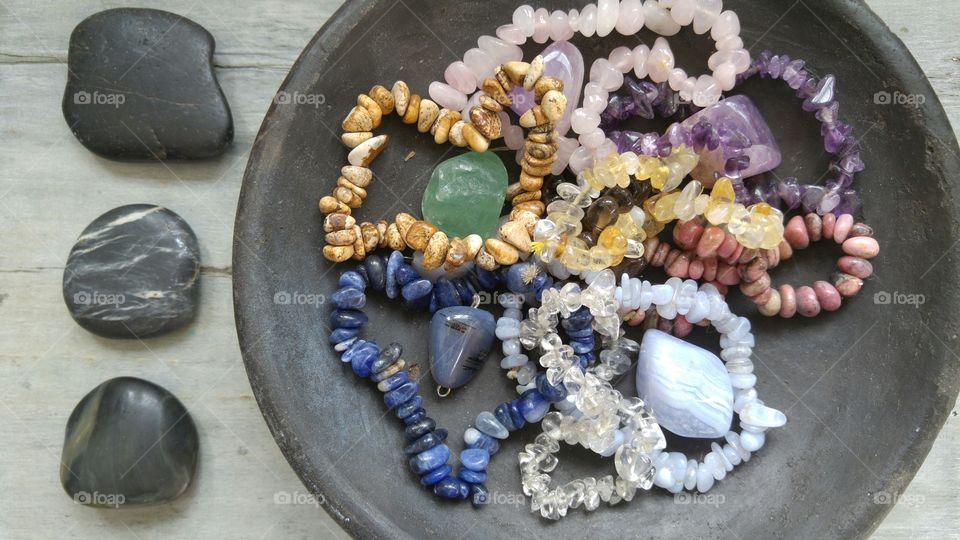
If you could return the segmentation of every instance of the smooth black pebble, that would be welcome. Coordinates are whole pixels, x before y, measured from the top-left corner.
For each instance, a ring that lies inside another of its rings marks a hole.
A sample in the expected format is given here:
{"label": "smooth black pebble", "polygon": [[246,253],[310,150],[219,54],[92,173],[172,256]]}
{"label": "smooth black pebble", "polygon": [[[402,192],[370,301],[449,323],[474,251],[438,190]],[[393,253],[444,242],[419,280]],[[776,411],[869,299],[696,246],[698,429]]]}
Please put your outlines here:
{"label": "smooth black pebble", "polygon": [[186,408],[173,394],[156,384],[134,377],[122,377],[109,380],[96,387],[77,404],[67,423],[60,470],[61,483],[68,494],[79,504],[103,507],[114,507],[153,504],[170,501],[181,495],[190,485],[196,469],[199,452],[199,442],[197,430]]}
{"label": "smooth black pebble", "polygon": [[72,249],[64,271],[63,294],[68,310],[76,322],[89,331],[105,337],[140,338],[167,332],[187,324],[195,316],[199,295],[200,252],[196,236],[186,222],[177,214],[163,207],[145,204],[136,204],[119,207],[97,218],[85,229]]}
{"label": "smooth black pebble", "polygon": [[234,132],[230,109],[214,73],[212,61],[215,44],[213,36],[197,23],[173,13],[154,9],[120,8],[103,11],[88,17],[74,29],[69,42],[67,83],[62,104],[63,111],[67,124],[82,144],[95,153],[108,157],[138,159],[184,159],[205,158],[221,154],[232,141]]}

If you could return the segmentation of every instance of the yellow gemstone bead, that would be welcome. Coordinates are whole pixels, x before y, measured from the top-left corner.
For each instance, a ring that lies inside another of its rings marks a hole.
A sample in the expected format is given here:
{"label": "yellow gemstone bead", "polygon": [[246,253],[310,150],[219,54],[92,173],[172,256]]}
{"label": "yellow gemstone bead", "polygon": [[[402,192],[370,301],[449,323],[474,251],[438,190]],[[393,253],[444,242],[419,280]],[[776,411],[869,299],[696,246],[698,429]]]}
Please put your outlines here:
{"label": "yellow gemstone bead", "polygon": [[591,256],[589,251],[584,249],[568,247],[560,257],[561,263],[571,270],[580,271],[587,269],[591,263]]}
{"label": "yellow gemstone bead", "polygon": [[736,199],[736,195],[731,180],[727,177],[722,177],[716,181],[710,193],[710,201],[718,203],[733,203]]}
{"label": "yellow gemstone bead", "polygon": [[601,179],[597,177],[595,173],[595,169],[587,169],[583,171],[583,176],[588,185],[593,189],[600,190],[604,188],[604,185]]}
{"label": "yellow gemstone bead", "polygon": [[730,218],[727,223],[727,228],[730,233],[734,235],[739,235],[744,233],[749,226],[750,220],[750,215],[746,208],[742,205],[736,204],[733,208]]}
{"label": "yellow gemstone bead", "polygon": [[666,165],[660,165],[654,170],[650,180],[653,187],[659,190],[663,190],[669,178],[670,170]]}
{"label": "yellow gemstone bead", "polygon": [[656,170],[661,165],[660,160],[654,157],[644,155],[639,157],[637,169],[635,175],[638,180],[642,181],[650,179]]}
{"label": "yellow gemstone bead", "polygon": [[665,194],[655,203],[651,212],[651,213],[656,220],[662,223],[666,223],[676,219],[675,207],[681,194],[674,192]]}
{"label": "yellow gemstone bead", "polygon": [[598,245],[615,254],[625,252],[627,247],[627,238],[619,228],[615,226],[607,226],[601,233],[598,239]]}
{"label": "yellow gemstone bead", "polygon": [[[608,250],[600,246],[594,246],[589,251],[590,260],[589,267],[595,270],[607,268],[614,265],[615,256]],[[622,260],[622,255],[620,257]]]}

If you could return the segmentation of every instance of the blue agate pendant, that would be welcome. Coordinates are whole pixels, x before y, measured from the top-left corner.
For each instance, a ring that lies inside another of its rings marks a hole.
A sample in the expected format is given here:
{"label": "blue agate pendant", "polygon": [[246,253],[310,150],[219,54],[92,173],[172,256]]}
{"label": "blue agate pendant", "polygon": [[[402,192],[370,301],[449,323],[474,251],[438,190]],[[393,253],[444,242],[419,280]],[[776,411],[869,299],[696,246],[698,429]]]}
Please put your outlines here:
{"label": "blue agate pendant", "polygon": [[462,386],[468,382],[483,365],[494,342],[496,326],[494,316],[488,312],[475,307],[453,306],[436,311],[432,319],[430,329],[430,365],[432,376],[438,384],[437,392],[442,398],[449,394],[450,390]]}

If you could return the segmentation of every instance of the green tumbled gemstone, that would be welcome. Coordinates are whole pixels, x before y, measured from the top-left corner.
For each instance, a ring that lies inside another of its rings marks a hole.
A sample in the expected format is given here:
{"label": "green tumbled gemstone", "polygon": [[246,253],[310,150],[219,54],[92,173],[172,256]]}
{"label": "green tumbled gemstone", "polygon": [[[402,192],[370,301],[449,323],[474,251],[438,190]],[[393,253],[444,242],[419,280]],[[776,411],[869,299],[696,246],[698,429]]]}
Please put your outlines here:
{"label": "green tumbled gemstone", "polygon": [[471,234],[478,234],[484,238],[491,237],[496,230],[503,205],[508,181],[506,169],[500,159],[492,152],[477,153],[472,152],[441,162],[433,172],[422,199],[422,213],[425,220],[435,225],[449,236],[464,237]]}

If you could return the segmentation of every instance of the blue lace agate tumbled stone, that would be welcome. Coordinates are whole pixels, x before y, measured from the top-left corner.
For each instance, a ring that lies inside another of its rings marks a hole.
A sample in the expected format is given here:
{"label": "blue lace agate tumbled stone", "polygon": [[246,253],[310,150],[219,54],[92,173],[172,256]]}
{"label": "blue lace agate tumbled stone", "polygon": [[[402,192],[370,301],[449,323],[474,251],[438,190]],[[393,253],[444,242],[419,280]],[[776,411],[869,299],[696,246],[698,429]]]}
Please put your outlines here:
{"label": "blue lace agate tumbled stone", "polygon": [[459,306],[440,309],[433,317],[430,328],[430,361],[432,377],[440,386],[451,389],[465,385],[482,366],[494,342],[496,327],[495,319],[489,312],[476,308]]}

